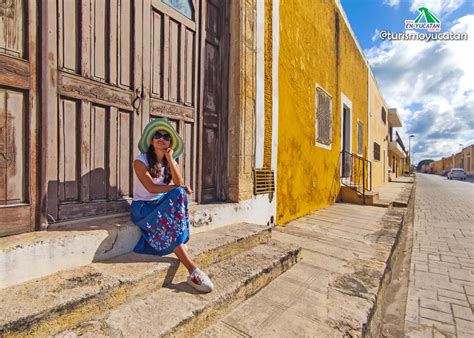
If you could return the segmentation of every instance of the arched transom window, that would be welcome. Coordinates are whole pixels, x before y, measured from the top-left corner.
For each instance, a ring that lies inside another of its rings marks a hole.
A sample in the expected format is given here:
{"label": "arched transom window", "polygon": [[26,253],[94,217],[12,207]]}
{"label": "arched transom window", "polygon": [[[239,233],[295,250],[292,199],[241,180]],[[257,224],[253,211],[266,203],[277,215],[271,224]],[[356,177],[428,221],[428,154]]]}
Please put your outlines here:
{"label": "arched transom window", "polygon": [[192,2],[191,0],[162,0],[162,2],[168,5],[176,10],[188,18],[192,20],[194,20],[194,12]]}

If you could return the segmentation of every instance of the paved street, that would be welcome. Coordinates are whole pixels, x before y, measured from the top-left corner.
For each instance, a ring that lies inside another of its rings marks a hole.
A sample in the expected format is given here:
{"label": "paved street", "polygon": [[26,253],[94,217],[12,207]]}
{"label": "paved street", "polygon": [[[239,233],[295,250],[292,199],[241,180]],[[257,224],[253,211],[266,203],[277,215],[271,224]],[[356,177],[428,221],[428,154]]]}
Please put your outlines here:
{"label": "paved street", "polygon": [[474,183],[466,181],[452,181],[438,175],[417,174],[416,183],[414,233],[409,285],[405,322],[405,335],[409,337],[474,337]]}

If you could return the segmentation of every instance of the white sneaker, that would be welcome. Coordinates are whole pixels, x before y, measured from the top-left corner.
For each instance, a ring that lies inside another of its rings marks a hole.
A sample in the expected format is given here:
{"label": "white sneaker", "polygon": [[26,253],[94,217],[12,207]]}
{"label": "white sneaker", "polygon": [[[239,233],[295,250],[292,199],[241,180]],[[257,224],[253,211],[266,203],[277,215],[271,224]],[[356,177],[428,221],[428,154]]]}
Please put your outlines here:
{"label": "white sneaker", "polygon": [[207,275],[198,268],[196,268],[187,279],[188,284],[190,285],[199,291],[207,293],[212,291],[214,287],[213,283],[211,281]]}

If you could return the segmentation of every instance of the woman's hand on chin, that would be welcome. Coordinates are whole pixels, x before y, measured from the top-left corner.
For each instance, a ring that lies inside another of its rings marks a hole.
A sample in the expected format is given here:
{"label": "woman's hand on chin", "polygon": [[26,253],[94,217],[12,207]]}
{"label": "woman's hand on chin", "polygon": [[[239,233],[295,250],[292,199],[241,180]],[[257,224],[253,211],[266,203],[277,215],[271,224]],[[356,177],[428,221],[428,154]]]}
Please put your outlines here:
{"label": "woman's hand on chin", "polygon": [[165,155],[167,159],[169,162],[173,160],[173,154],[174,152],[172,148],[167,148],[166,153],[165,151]]}

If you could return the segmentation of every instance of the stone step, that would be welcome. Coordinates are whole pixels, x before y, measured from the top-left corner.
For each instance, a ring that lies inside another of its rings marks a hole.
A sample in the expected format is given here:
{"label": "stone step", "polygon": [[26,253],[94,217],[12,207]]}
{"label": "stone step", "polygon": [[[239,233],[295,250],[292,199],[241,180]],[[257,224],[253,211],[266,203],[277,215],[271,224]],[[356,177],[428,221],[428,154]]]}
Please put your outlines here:
{"label": "stone step", "polygon": [[[94,317],[106,310],[124,303],[137,296],[146,295],[166,284],[173,278],[183,278],[188,275],[186,270],[173,255],[162,257],[129,253],[109,260],[59,272],[42,278],[11,286],[0,290],[0,314],[0,335],[22,335],[37,331],[44,331],[51,327],[71,327],[83,320]],[[195,261],[204,269],[208,266],[237,255],[258,245],[269,241],[271,237],[271,227],[246,223],[239,223],[192,235],[188,243],[189,251]]]}
{"label": "stone step", "polygon": [[295,264],[299,258],[300,249],[297,245],[285,244],[271,239],[269,243],[260,245],[250,250],[229,258],[211,266],[207,270],[215,285],[215,290],[208,294],[201,294],[189,286],[183,278],[179,278],[162,288],[147,297],[137,298],[78,326],[60,333],[55,337],[75,337],[79,336],[100,337],[130,337],[134,336],[147,337],[165,336],[182,337],[194,336],[219,319],[238,305],[256,293]]}
{"label": "stone step", "polygon": [[[117,215],[93,217],[50,224],[48,227],[48,232],[62,232],[79,231],[106,230],[108,235],[98,248],[94,257],[94,261],[99,261],[109,259],[132,251],[141,234],[139,228],[131,222],[129,213],[125,213]],[[222,226],[242,222],[242,218],[239,214],[246,211],[237,203],[220,203],[203,205],[197,204],[190,204],[189,211],[190,228],[191,234],[213,229]]]}
{"label": "stone step", "polygon": [[[364,201],[363,195],[350,187],[346,186],[341,186],[341,188],[339,196],[339,200],[343,202],[348,203],[362,205]],[[374,191],[365,191],[365,205],[373,205],[377,203],[379,199],[379,193]]]}
{"label": "stone step", "polygon": [[[65,269],[83,266],[91,263],[107,260],[131,252],[141,235],[139,228],[130,221],[130,213],[118,215],[93,217],[58,223],[50,224],[47,231],[41,231],[0,238],[0,289],[5,287],[48,275]],[[200,205],[194,204],[189,207],[190,227],[191,234],[212,230],[218,227],[240,222],[238,215],[245,211],[236,203],[222,203],[210,205]]]}
{"label": "stone step", "polygon": [[371,205],[374,206],[378,207],[389,208],[391,206],[392,202],[388,201],[380,200],[380,199],[376,201]]}
{"label": "stone step", "polygon": [[0,238],[0,289],[36,278],[42,277],[64,269],[72,268],[86,265],[96,260],[98,254],[107,250],[110,234],[105,230],[93,230],[88,231],[46,232],[35,232]]}

